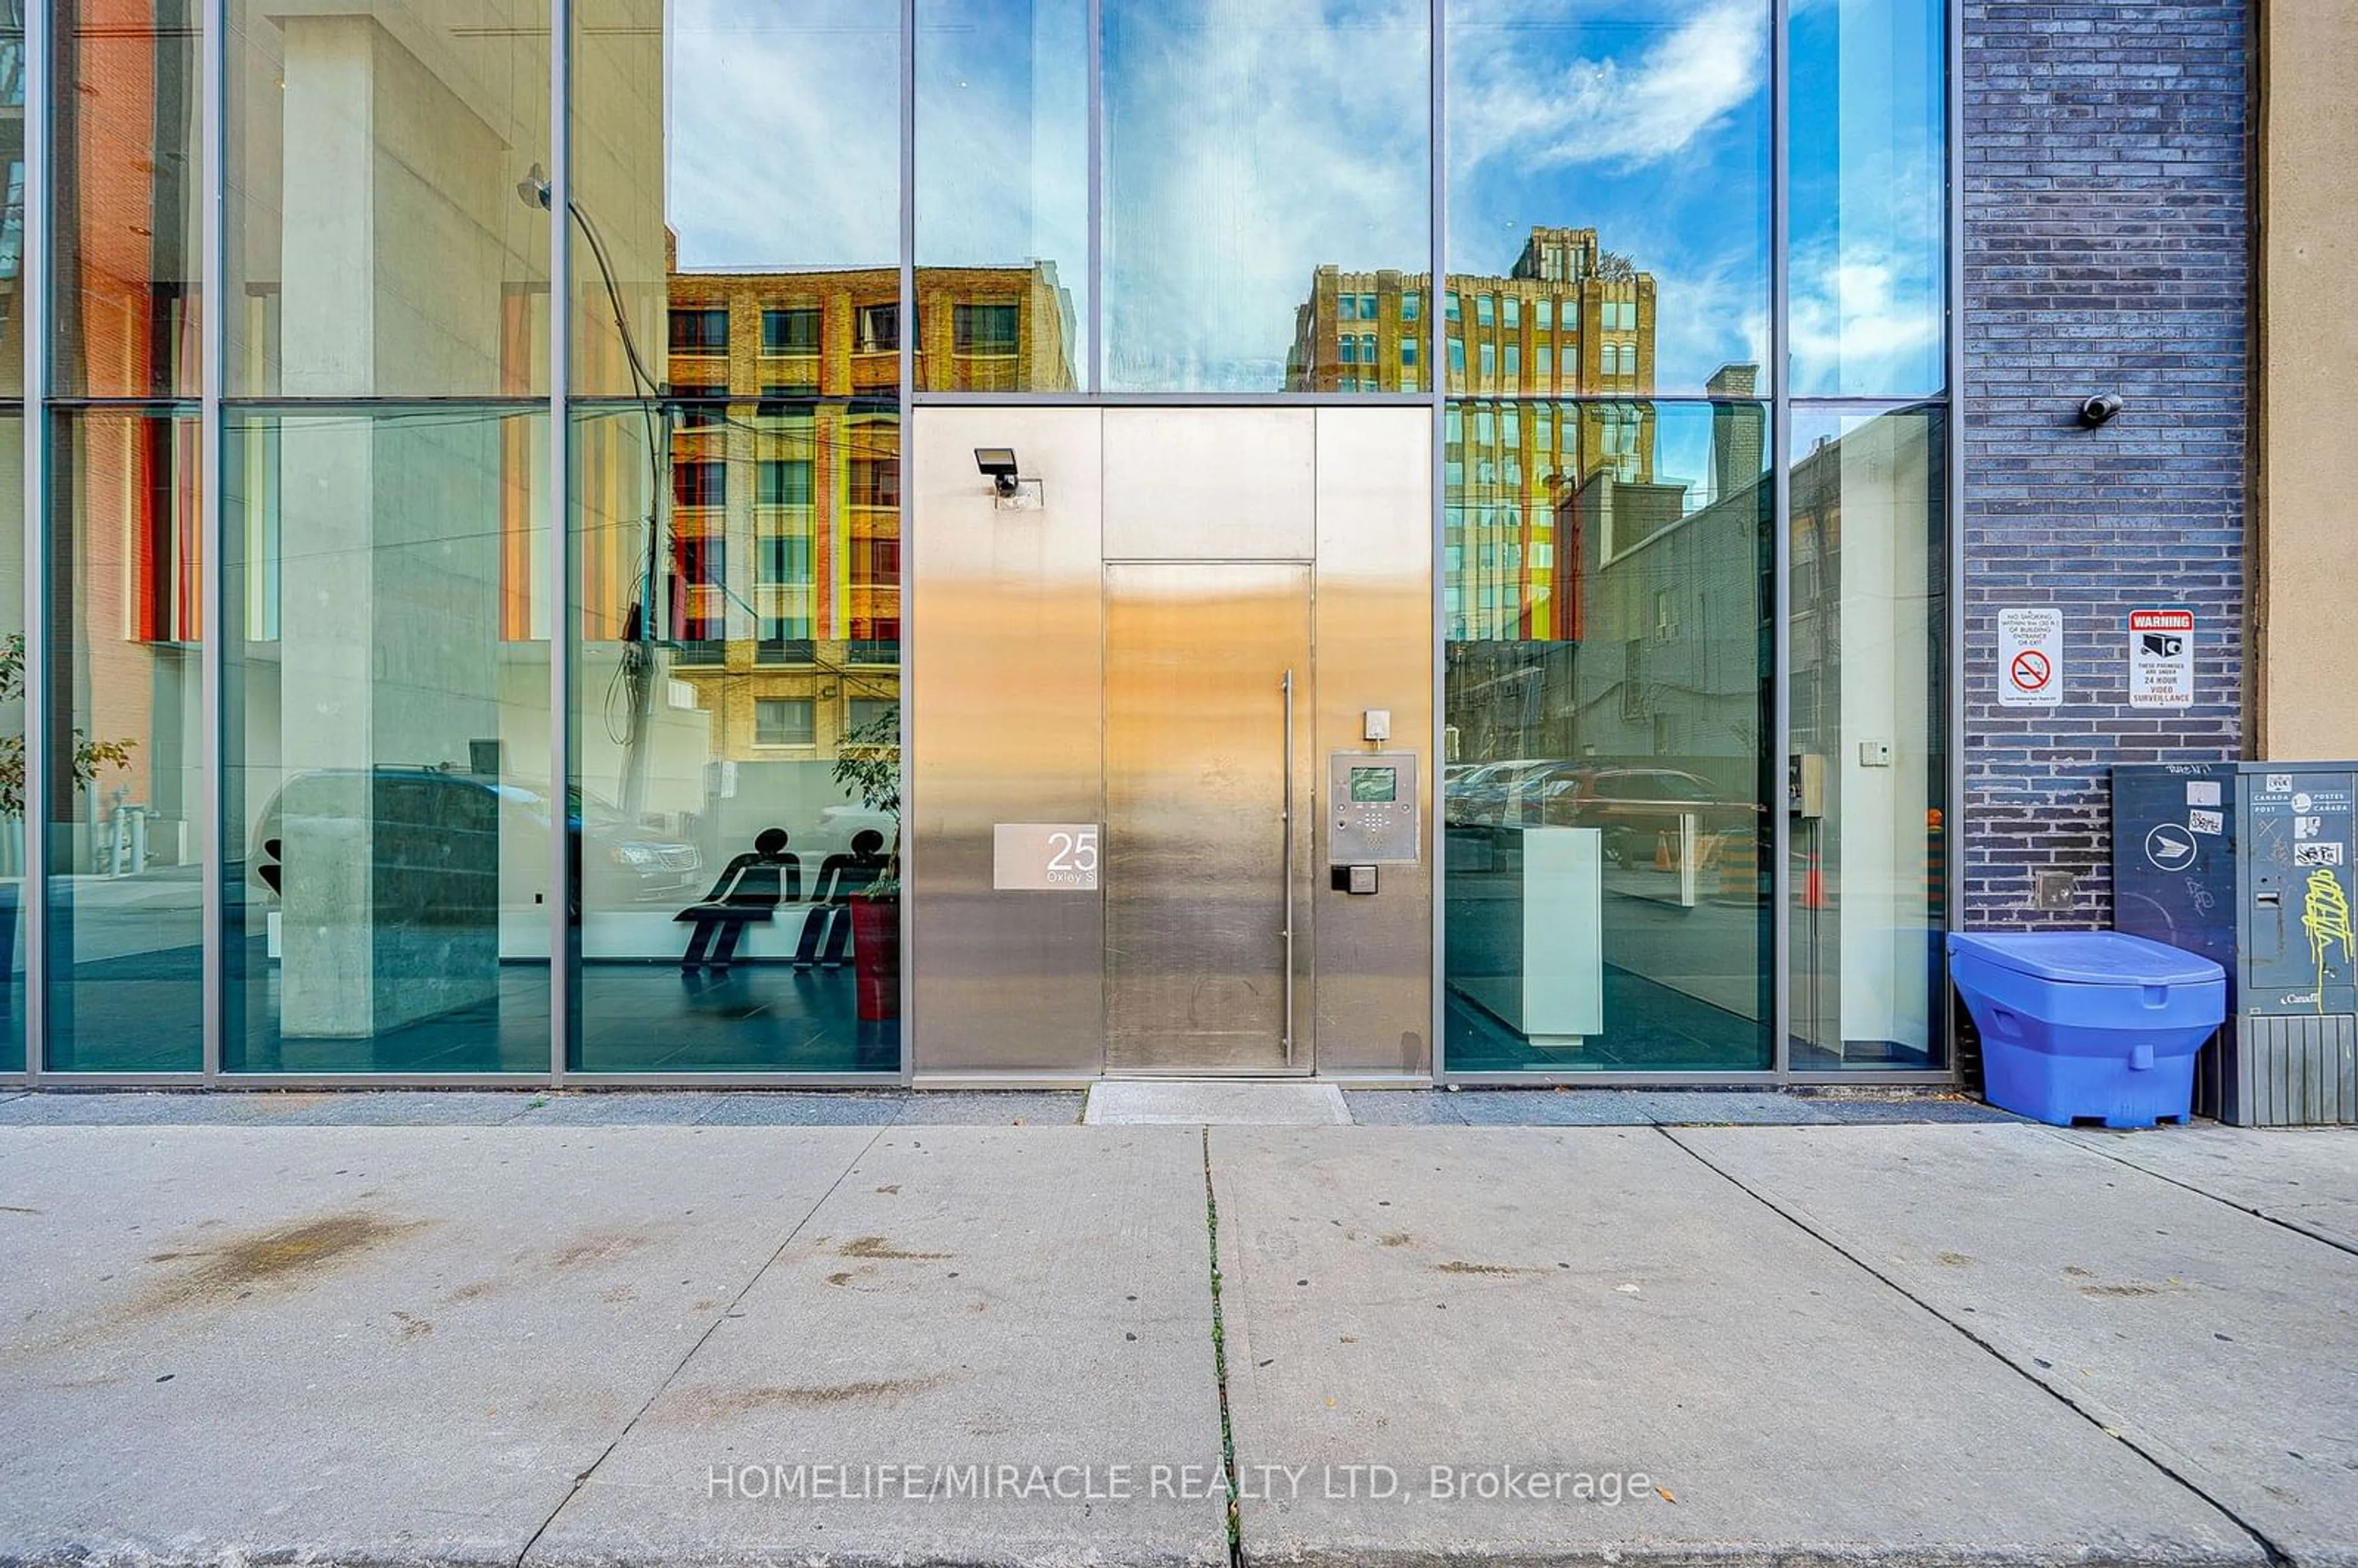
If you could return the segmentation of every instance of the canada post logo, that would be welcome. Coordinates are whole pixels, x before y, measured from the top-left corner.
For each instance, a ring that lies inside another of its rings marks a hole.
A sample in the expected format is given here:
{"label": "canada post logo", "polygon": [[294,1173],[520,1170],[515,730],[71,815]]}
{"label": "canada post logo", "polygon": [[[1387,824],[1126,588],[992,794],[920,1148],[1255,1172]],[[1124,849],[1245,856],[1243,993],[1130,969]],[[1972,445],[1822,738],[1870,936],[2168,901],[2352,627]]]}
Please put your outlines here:
{"label": "canada post logo", "polygon": [[2149,863],[2157,870],[2169,871],[2184,870],[2194,862],[2198,852],[2197,846],[2189,829],[2171,824],[2162,824],[2154,827],[2146,838],[2145,849]]}

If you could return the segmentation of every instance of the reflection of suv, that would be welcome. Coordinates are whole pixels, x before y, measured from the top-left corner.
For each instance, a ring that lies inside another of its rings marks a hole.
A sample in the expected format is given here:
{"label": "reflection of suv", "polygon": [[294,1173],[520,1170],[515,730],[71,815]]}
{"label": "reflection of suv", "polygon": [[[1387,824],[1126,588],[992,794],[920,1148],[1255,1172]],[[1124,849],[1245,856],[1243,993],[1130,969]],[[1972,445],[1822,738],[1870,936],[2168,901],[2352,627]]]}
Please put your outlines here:
{"label": "reflection of suv", "polygon": [[[540,791],[473,774],[419,767],[308,771],[288,777],[255,818],[248,851],[256,879],[275,892],[282,885],[287,819],[308,817],[319,826],[297,838],[333,844],[338,826],[372,818],[378,865],[418,877],[417,899],[425,903],[477,902],[460,892],[466,884],[497,879],[488,896],[514,906],[545,899],[550,881],[549,799]],[[692,897],[703,858],[695,846],[644,826],[632,825],[611,806],[572,790],[568,827],[579,834],[581,893],[591,909]]]}

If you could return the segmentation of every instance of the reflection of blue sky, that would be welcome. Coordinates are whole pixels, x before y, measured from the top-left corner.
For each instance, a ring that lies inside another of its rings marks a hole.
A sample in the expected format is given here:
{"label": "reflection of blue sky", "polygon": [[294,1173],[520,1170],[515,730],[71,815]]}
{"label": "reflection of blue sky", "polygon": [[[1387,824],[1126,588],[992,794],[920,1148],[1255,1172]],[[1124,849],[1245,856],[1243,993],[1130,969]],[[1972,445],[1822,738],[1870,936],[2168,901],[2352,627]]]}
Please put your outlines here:
{"label": "reflection of blue sky", "polygon": [[1429,265],[1428,15],[1424,0],[1107,0],[1105,51],[1108,384],[1111,387],[1274,391],[1282,385],[1296,307],[1306,298],[1318,264],[1422,272]]}
{"label": "reflection of blue sky", "polygon": [[1623,254],[1658,281],[1656,388],[1665,392],[1695,392],[1721,363],[1764,361],[1768,302],[1769,4],[1758,0],[1453,0],[1449,13],[1450,271],[1487,276],[1508,272],[1532,226],[1595,227],[1602,248]]}
{"label": "reflection of blue sky", "polygon": [[666,219],[678,231],[683,268],[767,269],[895,265],[899,256],[899,7],[896,0],[674,0],[666,8]]}
{"label": "reflection of blue sky", "polygon": [[1941,320],[1944,235],[1943,73],[1946,26],[1941,0],[1806,0],[1794,7],[1790,122],[1792,133],[1790,228],[1793,296],[1790,323],[1798,394],[1905,397],[1936,392],[1944,384]]}
{"label": "reflection of blue sky", "polygon": [[1068,287],[1076,285],[1086,262],[1087,148],[1087,6],[1085,0],[921,0],[918,11],[918,118],[919,265],[1003,265],[1038,259],[1056,259]]}
{"label": "reflection of blue sky", "polygon": [[1665,403],[1656,406],[1655,481],[1659,483],[1684,486],[1683,509],[1692,513],[1722,498],[1714,493],[1714,467],[1712,461],[1713,425],[1710,409]]}
{"label": "reflection of blue sky", "polygon": [[[1280,386],[1295,310],[1318,264],[1422,271],[1426,260],[1426,7],[1422,0],[1105,0],[1106,256],[1111,386],[1264,390]],[[1770,0],[1450,0],[1450,270],[1504,274],[1533,225],[1586,227],[1658,281],[1657,391],[1691,394],[1722,363],[1766,359]],[[898,251],[897,0],[673,0],[667,8],[668,212],[688,268],[891,265]],[[1791,219],[1795,391],[1812,395],[1914,396],[1942,385],[1943,0],[1792,0]],[[919,15],[921,261],[927,265],[1049,260],[1086,311],[1087,0],[922,0]]]}
{"label": "reflection of blue sky", "polygon": [[1087,10],[1086,0],[919,0],[917,41],[917,259],[920,265],[1004,265],[1041,260],[1055,263],[1058,278],[1082,313],[1087,310]]}

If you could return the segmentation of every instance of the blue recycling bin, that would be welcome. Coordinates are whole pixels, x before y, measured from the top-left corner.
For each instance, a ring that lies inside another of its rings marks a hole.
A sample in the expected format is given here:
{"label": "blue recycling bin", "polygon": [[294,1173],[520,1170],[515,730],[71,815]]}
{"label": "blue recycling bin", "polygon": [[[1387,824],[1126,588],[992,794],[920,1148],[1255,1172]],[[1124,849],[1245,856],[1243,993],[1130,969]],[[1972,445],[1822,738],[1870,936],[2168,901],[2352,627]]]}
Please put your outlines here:
{"label": "blue recycling bin", "polygon": [[2037,932],[2033,933],[1952,933],[1947,937],[1952,977],[1981,1032],[1986,1097],[1995,1106],[2054,1125],[2097,1120],[2108,1128],[2139,1127],[2190,1119],[2196,1054],[2225,1016],[2225,975],[2221,966],[2203,957],[2119,932]]}

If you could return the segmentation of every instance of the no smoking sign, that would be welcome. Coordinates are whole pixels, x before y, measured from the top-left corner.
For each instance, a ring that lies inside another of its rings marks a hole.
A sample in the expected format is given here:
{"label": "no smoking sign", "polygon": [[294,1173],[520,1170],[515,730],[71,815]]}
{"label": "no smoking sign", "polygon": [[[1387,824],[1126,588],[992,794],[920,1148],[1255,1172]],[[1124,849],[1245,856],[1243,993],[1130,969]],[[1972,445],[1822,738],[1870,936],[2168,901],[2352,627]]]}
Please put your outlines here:
{"label": "no smoking sign", "polygon": [[2061,610],[2052,608],[2013,608],[1997,611],[1999,706],[2010,708],[2053,708],[2061,705],[2063,678],[2063,617]]}

